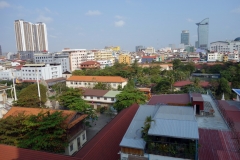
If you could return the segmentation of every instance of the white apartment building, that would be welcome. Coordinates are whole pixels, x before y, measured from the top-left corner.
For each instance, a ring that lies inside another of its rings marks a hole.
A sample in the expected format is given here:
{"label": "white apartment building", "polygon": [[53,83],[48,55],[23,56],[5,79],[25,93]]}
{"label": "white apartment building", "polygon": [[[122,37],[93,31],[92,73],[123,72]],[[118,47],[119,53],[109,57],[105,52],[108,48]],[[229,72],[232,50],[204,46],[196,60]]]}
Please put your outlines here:
{"label": "white apartment building", "polygon": [[38,64],[41,63],[49,64],[53,63],[57,63],[61,64],[62,71],[63,73],[67,71],[70,71],[70,67],[69,54],[67,53],[61,53],[58,52],[54,53],[35,53],[34,56],[34,63]]}
{"label": "white apartment building", "polygon": [[37,80],[37,78],[40,79],[48,80],[49,79],[53,79],[57,78],[62,77],[62,69],[60,64],[26,64],[21,68],[22,78],[20,79],[25,80]]}
{"label": "white apartment building", "polygon": [[14,26],[15,28],[15,34],[17,49],[17,51],[21,52],[30,51],[47,51],[48,49],[47,31],[46,26],[44,23],[40,22],[36,24],[32,24],[31,22],[26,22],[22,20],[15,20]]}
{"label": "white apartment building", "polygon": [[240,39],[239,41],[237,37],[234,41],[218,41],[210,43],[210,51],[223,52],[230,52],[239,51],[240,53]]}
{"label": "white apartment building", "polygon": [[66,81],[66,85],[67,87],[76,88],[92,88],[99,82],[109,85],[113,89],[118,89],[118,86],[121,86],[122,88],[127,84],[128,80],[123,78],[119,76],[70,76]]}
{"label": "white apartment building", "polygon": [[64,53],[68,53],[69,55],[70,67],[70,71],[79,70],[80,68],[80,64],[83,62],[87,61],[89,57],[92,57],[87,55],[92,55],[90,54],[92,53],[88,54],[89,52],[85,49],[65,49],[61,51]]}
{"label": "white apartment building", "polygon": [[22,75],[21,77],[21,71],[19,70],[12,69],[8,69],[6,70],[1,70],[0,73],[0,80],[12,80],[12,78],[14,78],[21,79]]}
{"label": "white apartment building", "polygon": [[155,53],[155,51],[154,47],[148,47],[145,49],[145,53]]}
{"label": "white apartment building", "polygon": [[236,51],[232,53],[229,53],[228,56],[228,61],[235,61],[239,62],[239,55],[237,51]]}
{"label": "white apartment building", "polygon": [[103,60],[113,60],[115,63],[114,59],[115,61],[114,54],[115,54],[113,50],[111,49],[100,49],[98,50],[92,50],[93,54],[94,52],[95,59],[96,61]]}
{"label": "white apartment building", "polygon": [[96,62],[98,62],[101,64],[100,68],[103,69],[106,67],[113,66],[114,64],[114,60],[110,59],[111,60],[99,60]]}
{"label": "white apartment building", "polygon": [[223,61],[223,55],[225,54],[222,53],[214,52],[212,53],[207,53],[207,61],[209,62],[222,61]]}

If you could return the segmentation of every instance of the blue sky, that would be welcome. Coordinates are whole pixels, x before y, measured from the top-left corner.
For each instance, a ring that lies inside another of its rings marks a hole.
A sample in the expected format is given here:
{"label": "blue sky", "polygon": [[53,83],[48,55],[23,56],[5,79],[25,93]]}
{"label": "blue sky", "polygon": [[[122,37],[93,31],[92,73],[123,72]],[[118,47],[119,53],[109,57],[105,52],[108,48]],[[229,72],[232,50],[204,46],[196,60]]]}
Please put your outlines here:
{"label": "blue sky", "polygon": [[106,46],[120,46],[122,50],[134,51],[136,45],[142,45],[148,47],[152,46],[157,49],[168,46],[170,44],[174,44],[178,46],[180,42],[180,35],[182,30],[189,30],[190,34],[190,41],[193,46],[197,38],[197,26],[194,24],[206,18],[209,18],[209,42],[217,41],[230,40],[240,37],[240,0],[148,0],[58,0],[8,0],[0,1],[0,42],[3,52],[11,51],[16,53],[16,46],[14,30],[14,20],[21,19],[34,23],[37,22],[45,22],[47,27],[49,46],[49,52],[60,51],[64,48],[85,49],[100,49]]}

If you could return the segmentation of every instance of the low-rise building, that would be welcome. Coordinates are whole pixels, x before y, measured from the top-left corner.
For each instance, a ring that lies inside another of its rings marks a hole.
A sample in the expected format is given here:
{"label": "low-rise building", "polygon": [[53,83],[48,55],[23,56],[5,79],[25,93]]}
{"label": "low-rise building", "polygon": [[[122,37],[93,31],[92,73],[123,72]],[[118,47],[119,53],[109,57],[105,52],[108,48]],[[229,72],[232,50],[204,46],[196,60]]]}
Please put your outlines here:
{"label": "low-rise building", "polygon": [[118,89],[119,86],[123,88],[126,84],[127,84],[128,80],[119,76],[72,76],[68,78],[66,82],[67,87],[78,88],[82,87],[83,88],[93,88],[98,82],[103,83],[108,85],[113,89]]}
{"label": "low-rise building", "polygon": [[[65,154],[67,155],[71,155],[80,149],[87,140],[86,134],[86,130],[84,122],[83,123],[84,119],[89,115],[83,114],[81,114],[75,111],[65,110],[60,110],[61,111],[62,111],[63,116],[68,116],[64,122],[62,123],[65,123],[67,127],[65,128],[68,134],[68,145],[65,149]],[[15,116],[19,114],[20,113],[22,113],[27,116],[30,115],[36,115],[40,113],[41,112],[45,112],[49,111],[51,114],[59,110],[55,110],[54,110],[38,108],[34,108],[16,107],[12,107],[4,116],[3,118],[6,118],[10,116]]]}
{"label": "low-rise building", "polygon": [[95,61],[87,61],[80,64],[80,69],[98,69],[102,66],[101,65],[99,62]]}
{"label": "low-rise building", "polygon": [[95,89],[84,89],[83,92],[82,99],[83,99],[89,103],[93,108],[98,110],[103,107],[106,108],[112,107],[113,105],[116,101],[116,95],[120,94],[122,92],[120,91],[103,90]]}

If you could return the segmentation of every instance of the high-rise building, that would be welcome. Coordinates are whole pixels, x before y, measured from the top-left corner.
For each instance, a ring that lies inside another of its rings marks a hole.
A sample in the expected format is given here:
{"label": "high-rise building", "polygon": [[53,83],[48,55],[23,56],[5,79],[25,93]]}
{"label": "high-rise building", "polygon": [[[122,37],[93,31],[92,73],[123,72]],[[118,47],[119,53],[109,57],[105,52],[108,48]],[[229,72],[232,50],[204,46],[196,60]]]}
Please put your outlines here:
{"label": "high-rise building", "polygon": [[0,44],[0,56],[2,56],[2,49]]}
{"label": "high-rise building", "polygon": [[136,50],[134,51],[138,52],[144,50],[146,48],[144,46],[140,45],[141,46],[136,46]]}
{"label": "high-rise building", "polygon": [[183,30],[181,34],[181,44],[188,45],[189,45],[189,31],[187,30]]}
{"label": "high-rise building", "polygon": [[17,51],[22,52],[26,51],[30,52],[41,51],[48,51],[48,47],[47,32],[46,26],[44,23],[40,22],[36,24],[32,24],[31,22],[26,22],[22,20],[15,20],[15,35],[16,39]]}
{"label": "high-rise building", "polygon": [[198,48],[204,49],[208,49],[208,42],[209,26],[209,18],[207,18],[203,20],[200,22],[195,24],[198,26]]}

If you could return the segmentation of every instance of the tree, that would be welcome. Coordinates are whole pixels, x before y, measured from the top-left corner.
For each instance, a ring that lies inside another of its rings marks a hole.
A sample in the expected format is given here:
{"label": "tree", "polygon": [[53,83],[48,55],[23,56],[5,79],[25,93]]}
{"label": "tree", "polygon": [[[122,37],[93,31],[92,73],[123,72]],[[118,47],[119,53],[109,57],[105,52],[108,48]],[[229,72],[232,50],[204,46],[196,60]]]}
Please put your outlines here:
{"label": "tree", "polygon": [[144,93],[139,91],[140,90],[133,88],[135,89],[124,89],[121,93],[116,96],[117,101],[115,102],[114,107],[117,111],[118,113],[122,110],[130,106],[135,103],[140,104],[144,104],[146,102],[147,98],[147,97]]}
{"label": "tree", "polygon": [[6,118],[0,119],[0,144],[14,145],[15,147],[18,143],[20,139],[21,140],[26,133],[27,133],[26,127],[27,125],[23,122],[26,120],[26,116],[23,115],[25,114],[19,114],[15,116],[10,116]]}
{"label": "tree", "polygon": [[59,101],[61,106],[67,107],[68,109],[72,110],[86,114],[88,114],[88,118],[93,118],[94,120],[97,116],[95,110],[85,101],[81,98],[82,94],[82,90],[78,89],[69,88],[65,93],[64,91],[60,97],[59,95]]}
{"label": "tree", "polygon": [[40,150],[57,153],[63,153],[65,148],[67,145],[67,140],[66,124],[64,124],[64,120],[68,117],[62,115],[62,112],[58,112],[58,111],[51,113],[49,111],[45,112],[42,112],[37,115],[33,115],[27,116],[22,113],[2,119],[0,119],[0,143],[3,144],[18,146],[18,147],[36,150]]}
{"label": "tree", "polygon": [[86,73],[82,70],[76,70],[72,72],[72,75],[77,76],[84,76],[85,74]]}
{"label": "tree", "polygon": [[172,61],[173,65],[173,70],[175,70],[179,69],[182,65],[182,63],[180,59],[175,59]]}
{"label": "tree", "polygon": [[164,94],[169,93],[170,89],[171,89],[171,85],[169,81],[170,80],[164,79],[163,79],[156,85],[158,86],[154,87],[155,92]]}
{"label": "tree", "polygon": [[18,97],[18,99],[14,104],[15,106],[26,107],[36,108],[45,107],[44,105],[47,99],[46,93],[47,91],[46,87],[41,84],[39,84],[40,89],[41,101],[39,100],[38,93],[38,89],[37,84],[31,84],[26,88],[22,89]]}
{"label": "tree", "polygon": [[217,96],[219,97],[224,93],[226,99],[228,99],[231,93],[231,89],[229,85],[229,82],[224,78],[220,78],[219,80],[219,84],[217,89],[216,92]]}
{"label": "tree", "polygon": [[146,142],[147,141],[149,140],[148,133],[149,130],[151,126],[151,122],[155,122],[155,120],[153,120],[151,116],[147,116],[144,123],[144,127],[142,127],[143,138]]}
{"label": "tree", "polygon": [[68,117],[62,115],[62,112],[57,112],[50,113],[50,111],[46,111],[48,112],[42,112],[37,115],[33,115],[29,116],[25,121],[26,126],[27,124],[27,132],[23,137],[18,143],[17,146],[21,148],[26,148],[35,150],[39,150],[57,153],[63,153],[65,149],[65,148],[68,144],[67,141],[67,137],[66,124],[64,124],[64,120]]}

